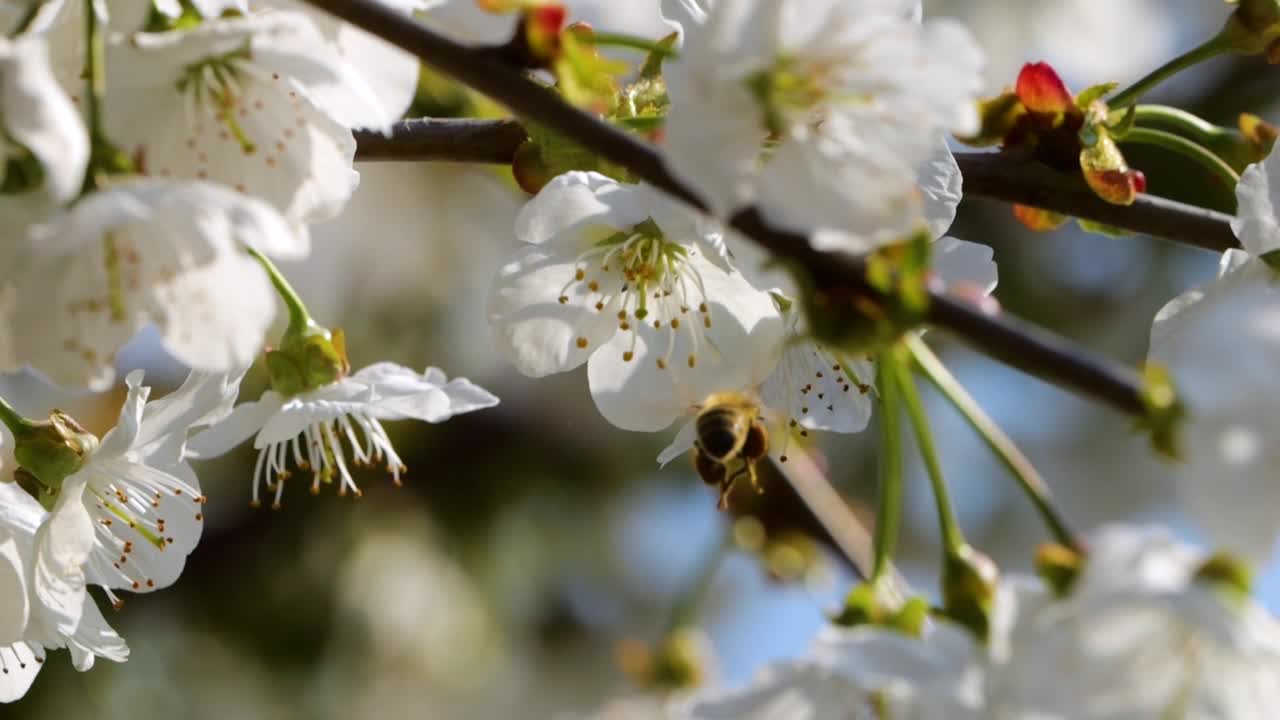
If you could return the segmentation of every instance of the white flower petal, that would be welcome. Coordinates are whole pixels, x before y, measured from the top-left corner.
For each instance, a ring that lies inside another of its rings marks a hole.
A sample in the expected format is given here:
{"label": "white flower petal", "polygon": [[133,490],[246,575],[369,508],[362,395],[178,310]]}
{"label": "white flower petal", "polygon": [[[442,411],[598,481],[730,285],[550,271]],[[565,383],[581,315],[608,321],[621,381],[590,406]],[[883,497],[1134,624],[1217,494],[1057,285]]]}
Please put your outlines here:
{"label": "white flower petal", "polygon": [[150,394],[151,387],[141,385],[145,372],[141,369],[135,369],[126,376],[127,393],[118,415],[116,425],[104,435],[98,449],[93,456],[97,458],[119,458],[133,448],[142,422],[144,407]]}
{"label": "white flower petal", "polygon": [[482,3],[472,0],[441,0],[430,6],[423,19],[424,23],[440,32],[446,33],[455,40],[477,45],[501,45],[512,39],[516,32],[519,15],[513,12],[502,13],[485,10]]}
{"label": "white flower petal", "polygon": [[989,295],[996,287],[998,280],[998,268],[993,259],[994,251],[988,246],[961,240],[948,236],[937,240],[933,246],[933,271],[945,288],[949,289],[966,286],[978,289],[981,293]]}
{"label": "white flower petal", "polygon": [[39,35],[29,35],[15,39],[0,38],[0,122],[7,137],[30,151],[43,170],[43,184],[38,190],[18,195],[0,195],[0,209],[6,217],[4,235],[19,230],[22,224],[40,219],[41,215],[74,198],[82,186],[89,153],[88,136],[78,112],[59,86],[50,68],[45,38]]}
{"label": "white flower petal", "polygon": [[19,553],[18,540],[7,528],[0,526],[0,645],[9,645],[22,639],[31,610],[27,582],[28,567]]}
{"label": "white flower petal", "polygon": [[[571,171],[558,176],[552,180],[522,208],[516,219],[515,236],[522,242],[537,245],[547,243],[554,238],[569,234],[576,228],[624,223],[612,223],[617,207],[603,193],[617,187],[617,182],[596,172]],[[646,219],[641,215],[634,217],[630,225]]]}
{"label": "white flower petal", "polygon": [[145,406],[139,432],[133,446],[134,453],[150,465],[163,468],[172,466],[182,460],[188,435],[199,428],[215,424],[225,418],[232,412],[244,371],[228,373],[211,373],[193,370],[188,375],[182,386],[168,395]]}
{"label": "white flower petal", "polygon": [[261,430],[271,416],[279,411],[285,400],[280,394],[269,390],[257,401],[244,402],[235,407],[225,418],[210,427],[195,434],[187,443],[187,456],[200,459],[206,459],[224,454],[253,436]]}
{"label": "white flower petal", "polygon": [[366,411],[370,416],[385,420],[416,419],[433,423],[443,422],[454,415],[493,406],[498,402],[496,397],[465,379],[459,378],[450,382],[439,368],[428,368],[421,375],[408,368],[391,363],[384,362],[365,367],[351,376],[350,380],[366,383],[372,391],[371,402]]}
{"label": "white flower petal", "polygon": [[662,450],[657,459],[659,466],[663,466],[694,449],[697,432],[696,419],[691,419],[682,426],[674,438],[671,444]]}
{"label": "white flower petal", "polygon": [[74,667],[79,671],[83,672],[92,668],[97,656],[116,662],[123,662],[128,659],[129,651],[127,644],[109,625],[90,596],[86,595],[81,621],[74,634],[67,638],[67,646],[71,653]]}
{"label": "white flower petal", "polygon": [[1280,248],[1280,174],[1280,152],[1272,152],[1267,158],[1246,168],[1236,187],[1238,206],[1236,216],[1231,223],[1234,231],[1246,251],[1256,257]]}
{"label": "white flower petal", "polygon": [[963,179],[960,169],[944,137],[934,143],[934,153],[917,169],[917,180],[923,196],[923,217],[928,226],[931,238],[937,239],[942,238],[954,221],[958,206],[962,199]]}
{"label": "white flower petal", "polygon": [[27,692],[43,665],[45,651],[37,644],[21,642],[0,647],[0,667],[5,671],[0,674],[0,703],[9,703],[21,699]]}
{"label": "white flower petal", "polygon": [[57,632],[64,635],[73,633],[82,619],[86,587],[83,567],[93,546],[94,538],[93,522],[81,500],[88,480],[82,472],[68,477],[63,483],[59,497],[52,511],[35,534],[35,561],[32,579],[33,596],[40,604],[42,614],[47,614]]}
{"label": "white flower petal", "polygon": [[583,283],[573,283],[577,269],[574,256],[549,246],[531,245],[522,248],[499,269],[489,296],[488,305],[489,322],[498,351],[522,373],[531,377],[540,377],[573,369],[586,361],[593,351],[615,334],[617,327],[617,294],[599,311],[594,305],[600,296]]}

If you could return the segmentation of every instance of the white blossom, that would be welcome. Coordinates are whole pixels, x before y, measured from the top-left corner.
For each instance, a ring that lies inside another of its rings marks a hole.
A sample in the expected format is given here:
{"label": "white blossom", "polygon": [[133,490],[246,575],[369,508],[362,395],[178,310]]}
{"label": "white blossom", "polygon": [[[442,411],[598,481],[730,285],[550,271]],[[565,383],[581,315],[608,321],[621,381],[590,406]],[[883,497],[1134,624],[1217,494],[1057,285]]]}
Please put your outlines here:
{"label": "white blossom", "polygon": [[298,257],[307,247],[282,217],[265,203],[208,183],[144,180],[127,180],[87,196],[47,222],[34,226],[12,249],[7,275],[0,283],[0,361],[6,370],[29,365],[60,384],[104,389],[113,381],[115,353],[148,323],[158,326],[164,347],[180,361],[200,370],[218,371],[247,366],[259,352],[275,311],[275,296],[263,268],[242,249],[247,245],[273,257]]}
{"label": "white blossom", "polygon": [[1273,152],[1261,162],[1252,164],[1247,167],[1236,187],[1238,208],[1231,226],[1246,252],[1255,257],[1260,257],[1269,252],[1280,249],[1280,152]]}
{"label": "white blossom", "polygon": [[590,389],[599,411],[611,423],[624,429],[653,432],[667,427],[690,407],[718,389],[746,386],[762,379],[775,364],[784,328],[782,319],[769,293],[757,289],[728,263],[721,234],[700,216],[645,186],[627,186],[593,173],[571,172],[554,179],[523,209],[517,221],[516,236],[524,245],[500,268],[489,298],[489,318],[497,348],[524,374],[537,378],[587,364]]}
{"label": "white blossom", "polygon": [[5,634],[0,637],[0,702],[13,702],[24,696],[45,662],[48,650],[66,647],[71,651],[74,666],[82,672],[90,669],[98,656],[116,662],[126,661],[129,652],[126,643],[107,623],[91,597],[84,590],[83,577],[71,585],[71,590],[57,599],[71,604],[47,604],[48,596],[37,595],[37,586],[48,582],[41,575],[51,568],[48,558],[52,551],[48,538],[53,522],[52,515],[14,482],[0,482],[0,554],[4,554],[5,583],[0,586],[0,606],[6,616]]}
{"label": "white blossom", "polygon": [[[116,426],[88,450],[79,469],[63,480],[50,512],[14,482],[0,482],[0,576],[5,577],[0,594],[0,701],[12,701],[24,695],[49,650],[68,646],[76,669],[89,670],[97,656],[121,663],[128,657],[128,647],[106,622],[85,588],[100,584],[115,605],[121,604],[115,590],[148,592],[174,583],[201,533],[203,496],[193,473],[184,460],[187,432],[229,412],[240,378],[219,374],[191,373],[182,387],[158,401],[147,403],[150,388],[141,385],[143,371],[135,371],[127,377],[128,393]],[[12,464],[11,447],[5,437],[6,465]]]}
{"label": "white blossom", "polygon": [[[798,2],[790,0],[731,0],[712,4],[703,23],[683,27],[684,45],[680,59],[668,65],[667,80],[672,106],[666,125],[666,159],[675,171],[692,181],[722,217],[747,204],[757,204],[772,222],[800,231],[820,230],[812,238],[818,248],[863,251],[904,238],[924,219],[917,171],[932,154],[939,131],[964,133],[974,131],[981,55],[967,31],[952,22],[937,19],[920,25],[910,17],[915,4],[885,0]],[[702,8],[683,2],[684,7],[667,6],[667,13],[696,21]]]}
{"label": "white blossom", "polygon": [[990,672],[988,688],[990,717],[1051,719],[1058,718],[1266,718],[1280,700],[1280,623],[1252,600],[1194,575],[1204,557],[1159,529],[1118,527],[1105,529],[1091,538],[1084,569],[1065,598],[1056,600],[1044,595],[1026,596],[1014,611],[1007,642],[1007,653]]}
{"label": "white blossom", "polygon": [[1276,214],[1280,185],[1268,179],[1280,166],[1275,153],[1263,163],[1250,166],[1237,187],[1239,207],[1233,226],[1246,251],[1232,250],[1223,255],[1218,279],[1171,300],[1157,315],[1153,323],[1149,358],[1171,371],[1189,416],[1180,434],[1185,464],[1175,472],[1180,499],[1187,513],[1217,545],[1263,563],[1272,555],[1280,527],[1280,516],[1270,510],[1280,499],[1280,482],[1273,471],[1280,460],[1280,448],[1274,428],[1280,426],[1280,413],[1270,389],[1280,375],[1280,291],[1274,270],[1258,257],[1280,247],[1280,231]]}
{"label": "white blossom", "polygon": [[449,380],[438,368],[428,368],[420,374],[399,365],[384,362],[371,365],[334,383],[290,397],[269,389],[259,400],[240,404],[221,422],[191,438],[191,456],[204,458],[221,455],[255,434],[254,447],[259,450],[254,472],[252,496],[255,507],[261,502],[261,486],[275,492],[273,507],[280,507],[285,482],[293,473],[287,468],[290,457],[298,470],[312,473],[311,492],[318,493],[322,484],[337,482],[339,495],[362,494],[351,475],[343,446],[344,439],[356,467],[382,464],[398,486],[407,470],[381,423],[385,420],[416,419],[431,423],[441,423],[456,415],[494,406],[499,399],[462,377]]}
{"label": "white blossom", "polygon": [[[0,233],[6,244],[28,224],[41,219],[75,197],[81,189],[89,155],[89,140],[79,114],[59,85],[50,67],[45,39],[38,35],[27,35],[12,39],[0,37],[0,165],[0,183],[14,187],[16,191],[0,193],[0,215],[4,221]],[[37,177],[7,177],[6,170],[22,166]],[[0,262],[7,254],[7,248],[0,248]]]}
{"label": "white blossom", "polygon": [[686,720],[836,720],[885,717],[926,719],[979,718],[982,688],[981,650],[966,630],[940,621],[920,639],[892,630],[867,626],[849,629],[831,628],[824,631],[809,655],[805,659],[769,665],[746,689],[729,691],[713,690],[704,692],[673,710],[673,716]]}
{"label": "white blossom", "polygon": [[380,102],[306,15],[283,11],[204,21],[194,27],[156,33],[134,33],[109,44],[107,67],[110,89],[103,109],[106,131],[111,140],[140,161],[140,171],[158,178],[213,181],[269,202],[300,227],[336,216],[355,188],[359,178],[352,166],[356,142],[347,126],[364,124],[364,111]]}

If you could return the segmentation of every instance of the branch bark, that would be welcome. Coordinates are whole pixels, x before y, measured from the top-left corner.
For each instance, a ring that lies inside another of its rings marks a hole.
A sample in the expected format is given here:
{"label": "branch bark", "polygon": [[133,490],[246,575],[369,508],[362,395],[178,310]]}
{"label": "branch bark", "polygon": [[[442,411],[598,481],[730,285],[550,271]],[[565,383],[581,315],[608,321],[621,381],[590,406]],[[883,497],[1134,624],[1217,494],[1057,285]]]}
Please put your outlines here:
{"label": "branch bark", "polygon": [[[1143,193],[1131,206],[1117,206],[1099,199],[1080,178],[1063,174],[1033,160],[1010,153],[967,153],[955,154],[964,178],[964,195],[1027,205],[1108,224],[1122,229],[1215,252],[1240,246],[1230,226],[1230,215]],[[528,136],[517,120],[487,120],[422,118],[402,121],[394,126],[390,135],[367,131],[357,131],[357,160],[392,161],[441,161],[510,164],[517,148]]]}
{"label": "branch bark", "polygon": [[[402,14],[373,0],[308,0],[315,5],[411,53],[437,69],[506,105],[519,116],[554,129],[609,161],[627,168],[638,178],[699,209],[707,207],[698,195],[669,172],[655,148],[567,103],[554,91],[536,84],[483,49],[470,48],[443,37]],[[1137,373],[1104,358],[1093,356],[1063,339],[1008,317],[989,315],[972,306],[939,294],[933,296],[928,321],[955,332],[979,349],[1042,378],[1110,404],[1122,412],[1140,416],[1146,414]],[[773,228],[753,209],[747,209],[729,220],[731,226],[779,256],[799,261],[822,283],[874,298],[878,293],[866,282],[866,265],[862,259],[838,253],[824,253],[813,250],[805,237]]]}

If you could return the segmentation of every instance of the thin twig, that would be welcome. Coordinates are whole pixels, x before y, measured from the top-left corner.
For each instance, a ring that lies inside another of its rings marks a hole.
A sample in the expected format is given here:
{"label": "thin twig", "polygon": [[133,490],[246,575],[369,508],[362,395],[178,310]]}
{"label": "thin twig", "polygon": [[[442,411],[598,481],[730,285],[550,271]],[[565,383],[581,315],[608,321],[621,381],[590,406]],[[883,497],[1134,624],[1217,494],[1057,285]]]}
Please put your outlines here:
{"label": "thin twig", "polygon": [[[656,148],[570,105],[552,90],[531,81],[516,70],[504,65],[489,52],[469,48],[434,32],[410,18],[374,0],[308,0],[315,5],[415,55],[446,74],[508,106],[515,114],[555,130],[606,160],[627,168],[634,176],[695,207],[707,209],[699,196],[669,172]],[[1014,363],[1018,367],[1103,401],[1124,412],[1140,416],[1146,413],[1136,372],[1100,357],[1094,356],[1045,331],[1034,331],[1026,324],[1004,316],[991,316],[968,304],[935,293],[928,318],[931,323],[954,331],[983,351]],[[801,262],[820,283],[860,295],[877,298],[878,292],[867,283],[865,261],[845,254],[814,251],[804,236],[781,231],[769,225],[753,208],[734,215],[729,224],[778,256]]]}

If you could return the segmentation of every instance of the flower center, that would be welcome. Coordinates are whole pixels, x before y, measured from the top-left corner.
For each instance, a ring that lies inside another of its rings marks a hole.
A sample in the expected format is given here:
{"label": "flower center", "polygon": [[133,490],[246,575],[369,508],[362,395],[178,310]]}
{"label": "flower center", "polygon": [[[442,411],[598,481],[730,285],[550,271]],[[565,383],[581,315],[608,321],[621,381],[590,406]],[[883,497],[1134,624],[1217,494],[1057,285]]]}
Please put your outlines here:
{"label": "flower center", "polygon": [[246,155],[256,151],[256,145],[247,135],[237,119],[237,114],[243,94],[241,83],[242,72],[238,65],[251,59],[250,49],[247,43],[242,47],[219,56],[210,57],[187,65],[177,83],[177,91],[191,96],[198,107],[211,107],[216,118],[237,141]]}
{"label": "flower center", "polygon": [[[562,289],[559,302],[566,305],[570,300],[569,291],[575,287],[586,288],[585,299],[598,312],[617,312],[618,331],[631,335],[630,347],[623,354],[623,360],[629,362],[634,359],[640,324],[651,323],[654,330],[665,331],[667,343],[665,353],[656,359],[659,369],[667,369],[672,362],[677,336],[683,333],[691,340],[685,363],[691,368],[697,365],[699,351],[706,343],[705,332],[712,327],[712,317],[701,275],[689,260],[699,252],[696,248],[667,239],[659,226],[650,218],[627,230],[621,230],[603,239],[577,258],[574,264],[574,275]],[[588,345],[586,338],[578,338],[578,346],[584,349]]]}
{"label": "flower center", "polygon": [[290,457],[298,470],[312,473],[311,494],[319,494],[322,484],[338,483],[338,495],[345,496],[350,492],[358,499],[364,494],[353,480],[342,441],[344,437],[357,467],[365,467],[383,463],[395,486],[403,485],[402,476],[407,470],[378,419],[361,412],[350,413],[314,423],[295,436],[261,449],[256,462],[251,506],[261,506],[260,487],[265,483],[267,490],[275,493],[271,509],[280,509],[284,484],[293,474],[287,467]]}
{"label": "flower center", "polygon": [[774,136],[782,136],[796,122],[812,122],[815,111],[829,96],[832,74],[836,65],[829,63],[803,62],[795,58],[784,56],[777,59],[773,67],[755,72],[746,78],[747,86],[760,104],[763,126]]}

